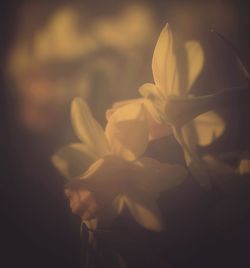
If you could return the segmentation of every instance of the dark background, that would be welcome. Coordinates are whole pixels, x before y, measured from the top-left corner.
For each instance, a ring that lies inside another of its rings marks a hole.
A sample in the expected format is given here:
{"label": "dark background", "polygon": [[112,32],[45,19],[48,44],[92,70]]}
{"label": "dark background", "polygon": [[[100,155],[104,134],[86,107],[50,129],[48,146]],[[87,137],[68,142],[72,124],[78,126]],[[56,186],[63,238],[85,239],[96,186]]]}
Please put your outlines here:
{"label": "dark background", "polygon": [[[0,135],[1,157],[1,223],[0,240],[2,245],[0,262],[2,267],[79,267],[80,252],[79,229],[79,220],[71,214],[63,194],[64,179],[59,175],[50,162],[50,156],[57,148],[75,138],[71,132],[66,138],[60,134],[63,129],[70,129],[68,114],[70,100],[66,101],[61,118],[49,130],[37,132],[25,126],[18,118],[20,100],[6,77],[6,62],[11,48],[19,29],[20,9],[35,2],[33,1],[9,1],[1,4],[1,59],[0,64],[1,82],[1,108],[0,112],[1,128]],[[205,193],[192,181],[170,193],[162,195],[160,202],[169,225],[168,231],[160,236],[140,229],[133,221],[125,216],[125,224],[118,220],[114,226],[116,233],[100,235],[104,248],[114,247],[127,256],[131,263],[138,263],[133,267],[146,267],[145,260],[149,266],[161,267],[156,263],[159,259],[169,264],[169,267],[184,267],[250,267],[249,226],[249,211],[246,205],[248,198],[239,199],[244,195],[240,192],[229,198],[218,192]],[[214,92],[218,89],[246,84],[236,63],[234,53],[220,40],[209,32],[209,27],[214,27],[231,41],[239,51],[247,67],[250,66],[249,4],[236,1],[212,1],[217,14],[209,19],[203,16],[206,12],[205,1],[138,1],[152,8],[159,31],[168,20],[176,31],[181,32],[184,26],[174,11],[176,7],[190,7],[189,16],[197,16],[192,24],[183,31],[182,39],[195,37],[202,43],[207,56],[204,71],[194,87],[193,92],[198,94]],[[249,149],[249,138],[250,130],[248,105],[238,103],[234,106],[218,109],[227,122],[227,131],[219,141],[203,150],[214,153],[225,153]],[[87,1],[79,4],[93,17],[112,15],[122,9],[125,3],[121,1]],[[41,27],[56,10],[67,1],[42,1],[49,7],[40,24],[34,25],[34,29]],[[179,151],[178,145],[171,139],[164,142],[166,150],[170,148]],[[228,9],[235,11],[235,20],[227,20],[224,15]],[[154,155],[159,148],[157,142],[149,148],[149,154]],[[227,162],[235,166],[238,161],[233,158]],[[99,111],[95,115],[101,120],[103,111]],[[95,102],[90,99],[89,103],[94,110]],[[190,12],[199,6],[199,12]],[[192,30],[196,22],[198,29]],[[126,239],[122,234],[127,233]],[[150,68],[150,56],[148,62]],[[170,154],[168,158],[174,157]]]}

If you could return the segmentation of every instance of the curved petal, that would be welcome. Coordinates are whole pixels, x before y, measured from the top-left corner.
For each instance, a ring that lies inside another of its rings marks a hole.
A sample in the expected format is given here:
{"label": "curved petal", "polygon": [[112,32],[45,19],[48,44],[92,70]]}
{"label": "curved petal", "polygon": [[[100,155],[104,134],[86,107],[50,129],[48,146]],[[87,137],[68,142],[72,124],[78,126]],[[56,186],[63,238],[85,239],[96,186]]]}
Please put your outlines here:
{"label": "curved petal", "polygon": [[89,187],[95,192],[96,198],[100,201],[102,205],[110,203],[114,198],[116,196],[127,187],[135,173],[132,163],[121,158],[113,155],[109,155],[99,159],[93,164],[89,168],[83,175],[80,180],[72,182],[76,188],[77,185],[83,185],[87,182]]}
{"label": "curved petal", "polygon": [[225,129],[225,123],[221,117],[219,115],[212,111],[211,111],[201,115],[194,119],[193,123],[196,131],[197,132],[198,144],[201,146],[206,146],[210,144],[216,139],[222,135]]}
{"label": "curved petal", "polygon": [[76,144],[71,144],[67,146],[60,149],[57,153],[52,156],[52,162],[54,165],[62,175],[69,179],[78,176],[82,175],[86,170],[89,165],[95,161],[97,157],[96,155],[88,145],[86,145],[79,143],[74,143]]}
{"label": "curved petal", "polygon": [[204,53],[202,48],[199,42],[195,41],[188,41],[185,45],[185,49],[187,56],[188,72],[187,91],[190,90],[190,89],[203,68],[204,62]]}
{"label": "curved petal", "polygon": [[152,65],[152,69],[155,82],[156,86],[160,88],[162,93],[165,97],[168,95],[175,95],[178,91],[179,81],[176,63],[176,57],[173,50],[173,37],[172,32],[168,23],[163,29],[160,35],[155,48],[153,56]]}
{"label": "curved petal", "polygon": [[[160,210],[155,200],[152,196],[144,194],[144,193],[136,191],[135,193],[130,193],[125,195],[121,195],[120,198],[122,198],[122,202],[117,202],[117,204],[122,204],[127,206],[131,214],[134,218],[138,224],[142,225],[145,228],[154,231],[163,231],[165,228]],[[121,207],[117,209],[121,211]]]}
{"label": "curved petal", "polygon": [[137,157],[143,154],[146,148],[148,141],[148,127],[145,114],[145,109],[143,104],[132,103],[123,107],[122,107],[113,113],[108,122],[106,128],[105,133],[110,145],[110,147],[112,154],[122,157],[124,159],[131,161],[135,160]]}
{"label": "curved petal", "polygon": [[145,101],[144,100],[143,98],[137,98],[135,99],[131,99],[123,101],[121,101],[117,102],[112,105],[111,109],[108,109],[106,112],[106,119],[109,120],[112,114],[118,109],[126,105],[131,104],[141,104]]}
{"label": "curved petal", "polygon": [[164,95],[159,88],[155,85],[151,83],[145,83],[139,88],[139,92],[144,98],[149,99],[153,101],[156,99],[164,99],[165,97]]}
{"label": "curved petal", "polygon": [[162,191],[168,190],[177,186],[184,181],[187,175],[187,171],[186,168],[180,165],[163,163],[151,158],[143,158],[138,161],[137,160],[136,164],[141,167],[140,174],[135,179],[138,185],[138,188],[142,189],[142,190],[151,194],[157,194]]}
{"label": "curved petal", "polygon": [[109,151],[108,144],[103,130],[99,123],[94,119],[88,106],[86,102],[79,98],[75,98],[72,102],[71,111],[71,116],[72,124],[77,135],[80,140],[88,145],[100,157],[107,154]]}

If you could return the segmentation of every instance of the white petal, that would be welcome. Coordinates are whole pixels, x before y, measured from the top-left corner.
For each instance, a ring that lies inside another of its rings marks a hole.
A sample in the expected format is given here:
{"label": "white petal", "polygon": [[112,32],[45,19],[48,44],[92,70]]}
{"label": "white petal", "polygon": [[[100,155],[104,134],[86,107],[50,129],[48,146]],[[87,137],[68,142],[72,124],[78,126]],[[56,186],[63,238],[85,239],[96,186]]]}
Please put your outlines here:
{"label": "white petal", "polygon": [[103,130],[99,123],[94,119],[88,106],[86,102],[79,98],[75,98],[72,102],[71,111],[71,117],[73,126],[76,133],[79,139],[84,143],[90,146],[95,153],[100,157],[107,154],[109,151],[108,144]]}
{"label": "white petal", "polygon": [[178,91],[179,81],[176,63],[176,57],[173,50],[173,37],[172,32],[168,23],[163,29],[160,35],[155,48],[153,56],[152,65],[152,69],[155,82],[156,86],[160,88],[165,97],[168,95],[175,95]]}
{"label": "white petal", "polygon": [[60,149],[57,153],[52,156],[52,161],[54,165],[59,171],[62,175],[69,179],[78,176],[82,175],[85,172],[89,165],[95,161],[97,157],[90,147],[86,145],[79,143],[74,143],[76,144],[71,144],[67,146]]}
{"label": "white petal", "polygon": [[221,136],[224,131],[225,127],[225,124],[223,120],[219,115],[212,111],[203,114],[194,119],[193,123],[196,131],[197,132],[198,144],[202,146],[206,146],[210,144],[216,139]]}
{"label": "white petal", "polygon": [[108,109],[106,112],[106,119],[109,120],[112,114],[118,109],[129,104],[141,104],[145,101],[144,100],[143,98],[137,98],[135,99],[131,99],[123,101],[120,101],[113,104],[111,109]]}
{"label": "white petal", "polygon": [[126,185],[129,184],[130,186],[130,179],[133,183],[133,176],[137,176],[136,169],[134,172],[134,164],[119,157],[111,155],[99,159],[93,164],[89,168],[83,175],[80,179],[79,183],[81,183],[83,179],[84,181],[88,180],[89,185],[91,184],[92,189],[94,189],[99,199],[102,199],[102,204],[111,202],[110,201],[128,186]]}
{"label": "white petal", "polygon": [[146,148],[148,141],[148,125],[146,119],[145,109],[143,104],[133,103],[122,107],[113,113],[108,122],[106,128],[105,132],[110,145],[111,152],[116,155],[121,157],[124,159],[131,161],[135,159],[139,156],[143,154]]}
{"label": "white petal", "polygon": [[204,53],[202,48],[199,42],[195,41],[189,41],[185,44],[185,48],[187,56],[188,78],[187,85],[187,91],[191,88],[193,84],[202,70],[204,63]]}
{"label": "white petal", "polygon": [[125,196],[123,196],[124,200],[124,201],[130,212],[138,224],[142,225],[145,228],[154,231],[163,231],[165,228],[160,210],[155,200],[149,195],[147,195],[141,192],[137,192],[133,193],[130,193]]}
{"label": "white petal", "polygon": [[165,111],[166,99],[157,86],[153,84],[147,83],[142,85],[139,89],[140,94],[144,97],[144,103],[145,107],[147,110],[151,115],[156,122],[161,123],[166,120],[165,119]]}
{"label": "white petal", "polygon": [[157,194],[162,191],[168,190],[177,186],[184,181],[187,175],[187,170],[182,165],[162,163],[154,159],[150,158],[143,158],[136,162],[137,165],[141,167],[140,173],[135,179],[137,184],[140,189],[151,194]]}

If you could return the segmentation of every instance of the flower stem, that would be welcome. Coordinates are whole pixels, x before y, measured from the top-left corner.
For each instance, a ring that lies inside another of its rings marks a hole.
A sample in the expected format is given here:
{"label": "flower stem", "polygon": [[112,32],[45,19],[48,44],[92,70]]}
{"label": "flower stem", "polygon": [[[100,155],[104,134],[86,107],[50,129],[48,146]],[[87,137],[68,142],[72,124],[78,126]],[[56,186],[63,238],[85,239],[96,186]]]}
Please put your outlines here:
{"label": "flower stem", "polygon": [[242,58],[240,55],[240,53],[238,49],[233,45],[231,41],[230,41],[226,38],[220,33],[215,30],[216,29],[211,29],[211,32],[215,33],[220,39],[230,47],[235,54],[238,62],[244,74],[247,79],[250,79],[250,75]]}

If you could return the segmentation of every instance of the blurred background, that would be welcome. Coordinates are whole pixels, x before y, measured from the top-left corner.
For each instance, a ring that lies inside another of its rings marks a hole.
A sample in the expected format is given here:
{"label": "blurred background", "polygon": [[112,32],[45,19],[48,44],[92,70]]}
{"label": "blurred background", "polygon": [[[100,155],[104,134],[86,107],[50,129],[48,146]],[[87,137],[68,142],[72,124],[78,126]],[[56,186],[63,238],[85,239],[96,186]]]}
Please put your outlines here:
{"label": "blurred background", "polygon": [[[6,258],[11,268],[17,260],[29,267],[35,263],[39,267],[78,267],[77,259],[79,248],[77,220],[71,216],[63,195],[63,180],[50,164],[50,156],[60,147],[76,139],[71,128],[69,115],[70,103],[74,97],[79,96],[87,100],[96,118],[105,125],[105,111],[113,102],[138,96],[138,87],[144,83],[153,81],[151,67],[152,53],[159,34],[166,22],[170,23],[174,33],[176,50],[180,56],[184,43],[189,40],[199,41],[204,49],[205,63],[202,73],[192,88],[192,93],[199,95],[211,93],[224,88],[247,85],[244,77],[236,61],[235,53],[209,29],[213,28],[231,41],[238,50],[248,68],[250,63],[249,5],[243,2],[215,0],[207,1],[116,0],[98,1],[61,0],[23,1],[11,1],[1,4],[1,97],[1,161],[3,224],[3,240],[8,253]],[[229,110],[219,109],[220,114],[226,121],[227,129],[224,135],[217,143],[207,150],[211,152],[229,152],[249,148],[249,123],[247,106],[236,106]]]}

